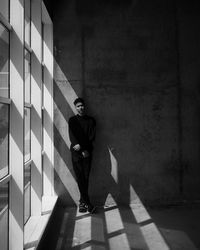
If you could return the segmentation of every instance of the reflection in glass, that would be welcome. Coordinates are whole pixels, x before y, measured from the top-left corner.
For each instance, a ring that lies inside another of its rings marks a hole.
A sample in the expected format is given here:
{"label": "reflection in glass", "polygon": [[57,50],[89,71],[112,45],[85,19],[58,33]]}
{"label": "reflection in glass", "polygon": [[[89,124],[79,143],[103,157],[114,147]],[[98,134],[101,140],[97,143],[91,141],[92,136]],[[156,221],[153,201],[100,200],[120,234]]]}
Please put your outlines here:
{"label": "reflection in glass", "polygon": [[25,224],[30,216],[31,208],[30,203],[31,205],[31,184],[30,186],[31,182],[31,165],[27,165],[29,166],[25,167],[24,174],[24,222]]}
{"label": "reflection in glass", "polygon": [[29,52],[26,49],[25,52],[25,77],[24,75],[25,79],[25,102],[30,103],[30,92],[31,84],[30,69],[30,57],[31,57]]}
{"label": "reflection in glass", "polygon": [[30,24],[31,26],[30,21],[30,0],[23,1],[25,2],[25,41],[30,47],[30,26],[31,28]]}
{"label": "reflection in glass", "polygon": [[24,138],[24,146],[25,150],[24,155],[25,162],[28,162],[26,161],[30,160],[31,147],[30,143],[31,138],[31,134],[30,119],[30,108],[25,108],[24,113],[25,121]]}
{"label": "reflection in glass", "polygon": [[9,0],[0,0],[0,13],[7,19],[5,20],[9,20]]}
{"label": "reflection in glass", "polygon": [[8,206],[8,184],[3,184],[5,185],[0,186],[0,249],[3,250],[7,250],[8,248],[8,212],[9,211]]}
{"label": "reflection in glass", "polygon": [[0,96],[5,97],[9,97],[8,86],[9,88],[9,33],[0,23]]}
{"label": "reflection in glass", "polygon": [[1,178],[5,177],[8,173],[8,159],[9,135],[9,124],[8,120],[9,114],[9,105],[0,103],[0,178]]}

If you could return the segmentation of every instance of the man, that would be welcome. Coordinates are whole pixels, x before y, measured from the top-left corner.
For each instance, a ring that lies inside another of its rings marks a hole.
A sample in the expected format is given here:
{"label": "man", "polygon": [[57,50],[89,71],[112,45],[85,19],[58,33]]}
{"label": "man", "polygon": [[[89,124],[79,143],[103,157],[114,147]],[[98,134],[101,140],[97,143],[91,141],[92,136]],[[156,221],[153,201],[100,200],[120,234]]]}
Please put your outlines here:
{"label": "man", "polygon": [[83,213],[89,211],[87,212],[93,213],[95,209],[93,205],[91,204],[88,193],[89,180],[89,176],[91,168],[92,155],[93,147],[93,142],[95,138],[96,123],[95,119],[85,114],[85,104],[83,98],[77,98],[74,102],[75,107],[77,111],[77,115],[71,117],[68,122],[69,128],[69,136],[71,143],[70,149],[71,151],[73,168],[75,173],[78,186],[79,187],[80,195],[79,212]]}

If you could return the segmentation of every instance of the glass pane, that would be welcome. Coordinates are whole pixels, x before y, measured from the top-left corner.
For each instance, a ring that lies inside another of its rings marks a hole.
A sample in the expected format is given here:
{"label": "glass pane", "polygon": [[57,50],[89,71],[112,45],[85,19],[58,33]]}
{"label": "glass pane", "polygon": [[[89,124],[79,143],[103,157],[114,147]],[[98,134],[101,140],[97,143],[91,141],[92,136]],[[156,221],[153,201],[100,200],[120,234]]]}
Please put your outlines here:
{"label": "glass pane", "polygon": [[31,31],[30,26],[31,28],[30,23],[30,0],[25,0],[25,41],[30,47],[30,29]]}
{"label": "glass pane", "polygon": [[42,23],[41,32],[41,37],[42,39],[41,38],[42,46],[42,61],[44,61],[44,23]]}
{"label": "glass pane", "polygon": [[31,130],[30,123],[30,108],[25,108],[25,129],[24,140],[25,150],[24,155],[25,161],[26,163],[29,159],[30,161],[31,144],[30,146],[31,133],[30,128]]}
{"label": "glass pane", "polygon": [[31,205],[31,184],[30,186],[31,182],[31,165],[30,165],[26,167],[24,173],[24,223],[26,223],[26,222],[30,216],[31,208],[30,203]]}
{"label": "glass pane", "polygon": [[8,86],[9,88],[9,33],[0,23],[0,96],[5,97],[9,97]]}
{"label": "glass pane", "polygon": [[42,150],[44,150],[44,130],[43,132],[44,128],[44,111],[42,108],[41,115],[42,117],[41,118],[42,122],[41,131],[42,145]]}
{"label": "glass pane", "polygon": [[7,19],[5,20],[9,20],[9,0],[0,0],[0,13]]}
{"label": "glass pane", "polygon": [[9,124],[8,120],[9,114],[9,105],[0,103],[0,178],[1,178],[5,177],[8,173],[8,153],[9,147]]}
{"label": "glass pane", "polygon": [[8,248],[8,210],[9,212],[8,205],[8,184],[3,184],[5,185],[0,186],[0,249],[3,250],[7,250]]}
{"label": "glass pane", "polygon": [[25,51],[25,102],[30,103],[31,99],[30,101],[30,92],[31,84],[30,80],[31,82],[30,71],[30,57],[31,57],[29,52],[26,49]]}
{"label": "glass pane", "polygon": [[[41,101],[43,107],[44,105],[44,78],[45,80],[44,75],[44,66],[42,66],[42,86],[41,97]],[[41,38],[42,42],[42,62],[44,62],[44,23],[42,23],[42,40]]]}
{"label": "glass pane", "polygon": [[42,68],[42,82],[41,95],[41,102],[43,108],[44,105],[44,78],[45,80],[44,75],[44,67],[42,66],[41,70]]}

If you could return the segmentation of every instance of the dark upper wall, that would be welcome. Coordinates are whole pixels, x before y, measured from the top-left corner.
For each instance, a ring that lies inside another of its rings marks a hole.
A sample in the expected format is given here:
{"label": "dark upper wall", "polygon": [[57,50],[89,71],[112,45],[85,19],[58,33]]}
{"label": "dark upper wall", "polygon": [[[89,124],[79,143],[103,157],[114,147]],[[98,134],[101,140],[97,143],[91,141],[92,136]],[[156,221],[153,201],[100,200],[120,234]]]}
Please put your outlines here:
{"label": "dark upper wall", "polygon": [[195,1],[189,5],[182,2],[178,3],[177,8],[174,0],[152,1],[143,0],[125,1],[80,1],[63,1],[59,0],[54,10],[55,78],[54,87],[55,113],[55,158],[56,178],[55,182],[57,191],[64,201],[70,203],[77,202],[78,194],[73,175],[70,157],[67,130],[67,122],[72,113],[73,106],[72,102],[76,95],[82,95],[87,101],[89,112],[95,116],[98,125],[91,181],[93,199],[102,203],[107,202],[112,202],[111,196],[118,202],[128,204],[136,199],[135,191],[145,202],[168,202],[182,198],[195,199],[199,198],[199,191],[200,185],[199,178],[199,126],[200,122],[198,117],[199,107],[199,52],[200,48],[199,25],[199,8]]}
{"label": "dark upper wall", "polygon": [[55,1],[51,0],[43,0],[43,1],[45,5],[52,20],[53,20],[53,18],[54,10],[53,12]]}

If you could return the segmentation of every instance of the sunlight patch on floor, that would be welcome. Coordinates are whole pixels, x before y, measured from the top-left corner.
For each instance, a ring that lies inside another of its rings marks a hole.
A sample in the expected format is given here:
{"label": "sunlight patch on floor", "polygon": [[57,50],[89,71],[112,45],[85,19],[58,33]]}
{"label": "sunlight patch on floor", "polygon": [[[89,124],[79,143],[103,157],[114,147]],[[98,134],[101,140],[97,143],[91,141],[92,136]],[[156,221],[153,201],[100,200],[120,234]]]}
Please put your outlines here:
{"label": "sunlight patch on floor", "polygon": [[[140,229],[143,235],[149,249],[150,250],[169,250],[169,248],[166,243],[164,239],[158,229],[154,223],[152,223],[152,220],[149,214],[135,191],[132,186],[131,184],[130,187],[130,195],[132,195],[133,201],[133,202],[130,206],[132,212],[136,220],[140,224]],[[140,223],[145,223],[145,226]]]}
{"label": "sunlight patch on floor", "polygon": [[154,223],[151,223],[140,227],[143,235],[148,246],[149,250],[169,250],[169,248],[166,243],[158,229]]}
{"label": "sunlight patch on floor", "polygon": [[131,184],[130,186],[130,207],[132,211],[137,222],[137,223],[141,223],[150,219],[152,219],[151,218],[146,209],[143,205],[140,199]]}
{"label": "sunlight patch on floor", "polygon": [[119,211],[119,210],[120,209],[116,208],[111,210],[105,211],[105,216],[107,232],[109,234],[114,232],[120,230],[124,229],[121,217]]}
{"label": "sunlight patch on floor", "polygon": [[82,218],[75,221],[74,235],[73,238],[72,247],[79,245],[81,245],[92,240],[91,227],[91,217],[89,216]]}
{"label": "sunlight patch on floor", "polygon": [[129,250],[131,249],[129,245],[128,238],[127,240],[127,236],[124,232],[123,234],[120,234],[110,238],[109,241],[109,246],[110,248],[108,249],[113,250]]}

